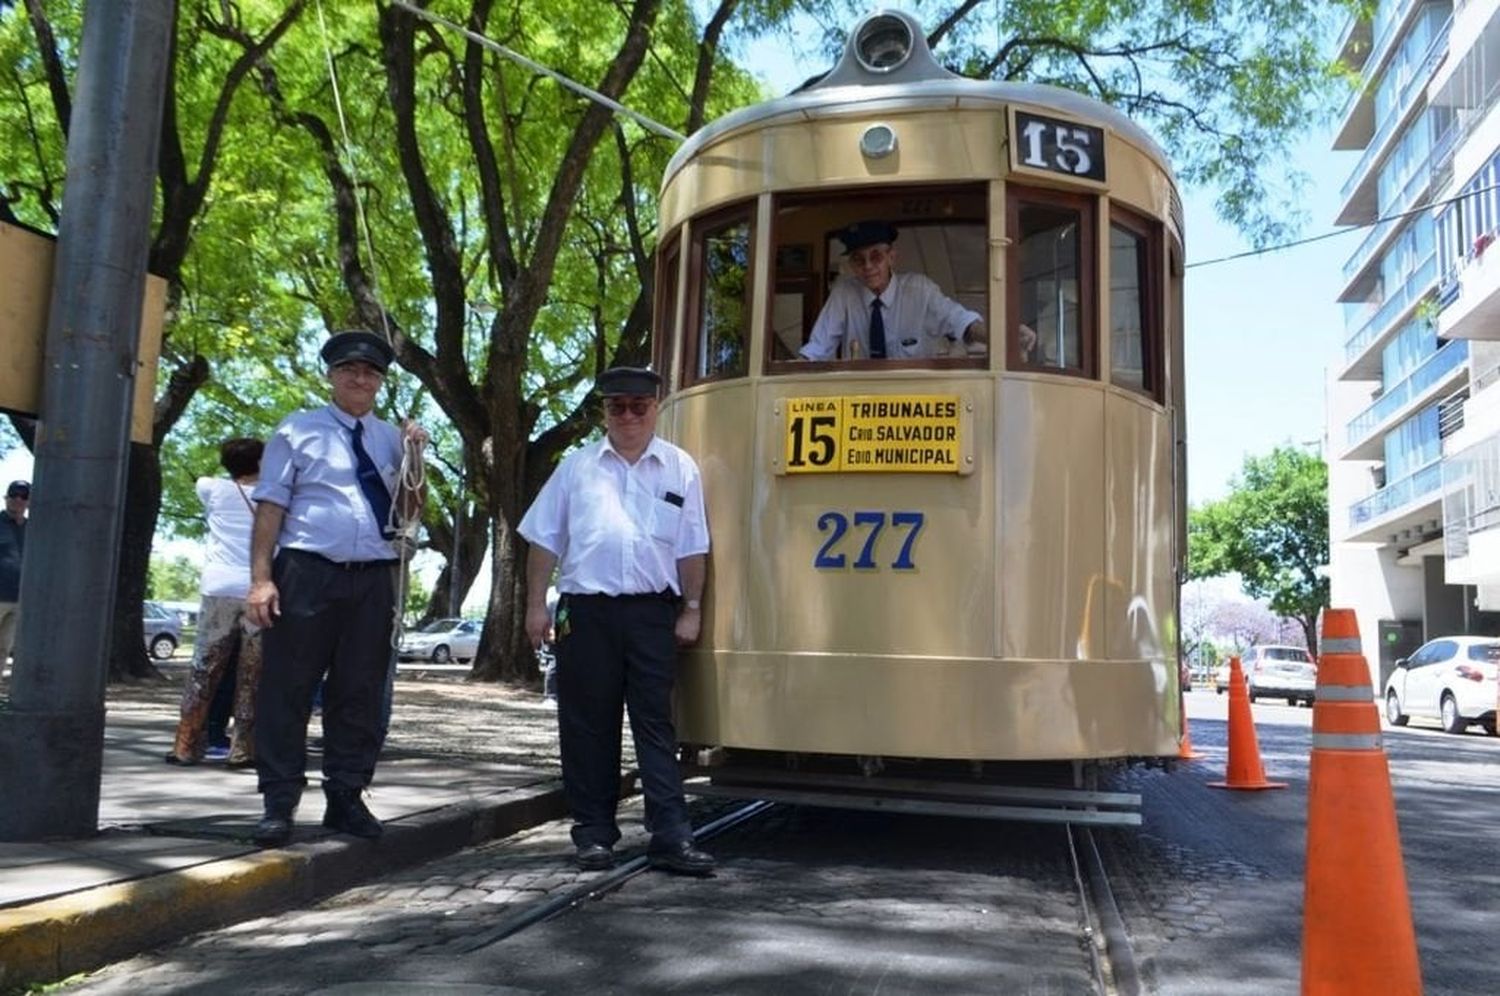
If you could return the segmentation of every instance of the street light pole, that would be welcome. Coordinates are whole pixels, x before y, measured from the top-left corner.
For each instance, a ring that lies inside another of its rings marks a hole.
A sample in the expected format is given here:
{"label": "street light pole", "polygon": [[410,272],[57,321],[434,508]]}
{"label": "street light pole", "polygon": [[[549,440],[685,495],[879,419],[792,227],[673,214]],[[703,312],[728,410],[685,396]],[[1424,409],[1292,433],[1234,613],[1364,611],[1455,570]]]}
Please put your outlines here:
{"label": "street light pole", "polygon": [[9,703],[0,708],[0,841],[91,836],[96,833],[102,773],[104,697],[125,488],[131,408],[152,216],[156,163],[174,12],[173,0],[90,0],[86,8],[66,160],[66,183],[58,236],[44,355],[42,400],[36,440],[31,509],[21,583],[19,637]]}

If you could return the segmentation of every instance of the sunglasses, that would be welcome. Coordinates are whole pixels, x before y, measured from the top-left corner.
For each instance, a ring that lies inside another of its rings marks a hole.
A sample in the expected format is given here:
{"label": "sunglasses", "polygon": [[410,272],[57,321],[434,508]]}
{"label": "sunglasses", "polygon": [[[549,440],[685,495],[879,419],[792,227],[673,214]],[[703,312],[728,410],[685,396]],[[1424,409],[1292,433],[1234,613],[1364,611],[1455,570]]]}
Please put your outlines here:
{"label": "sunglasses", "polygon": [[638,417],[642,417],[650,411],[654,401],[650,399],[640,398],[628,400],[612,398],[605,401],[604,406],[608,414],[612,416],[623,416],[628,412]]}

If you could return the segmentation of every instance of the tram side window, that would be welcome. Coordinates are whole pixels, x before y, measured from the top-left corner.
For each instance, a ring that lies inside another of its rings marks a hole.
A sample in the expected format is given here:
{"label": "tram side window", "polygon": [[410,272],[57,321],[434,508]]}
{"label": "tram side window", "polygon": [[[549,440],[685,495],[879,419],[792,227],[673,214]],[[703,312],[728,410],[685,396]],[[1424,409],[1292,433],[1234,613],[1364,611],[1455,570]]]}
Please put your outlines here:
{"label": "tram side window", "polygon": [[653,367],[665,378],[672,380],[671,373],[676,354],[677,336],[680,245],[674,238],[660,253],[656,278],[655,325],[656,334],[653,346]]}
{"label": "tram side window", "polygon": [[1110,282],[1109,294],[1111,382],[1117,386],[1159,398],[1161,334],[1155,297],[1160,284],[1155,275],[1156,243],[1150,227],[1129,215],[1117,212],[1110,225]]}
{"label": "tram side window", "polygon": [[693,380],[700,380],[744,376],[747,372],[747,339],[752,252],[750,220],[747,213],[739,212],[732,219],[706,224],[695,242],[698,296],[692,366]]}
{"label": "tram side window", "polygon": [[1012,195],[1010,214],[1014,299],[1011,354],[1011,363],[1021,368],[1054,370],[1089,376],[1094,374],[1093,298],[1093,231],[1091,206],[1078,196],[1030,191]]}

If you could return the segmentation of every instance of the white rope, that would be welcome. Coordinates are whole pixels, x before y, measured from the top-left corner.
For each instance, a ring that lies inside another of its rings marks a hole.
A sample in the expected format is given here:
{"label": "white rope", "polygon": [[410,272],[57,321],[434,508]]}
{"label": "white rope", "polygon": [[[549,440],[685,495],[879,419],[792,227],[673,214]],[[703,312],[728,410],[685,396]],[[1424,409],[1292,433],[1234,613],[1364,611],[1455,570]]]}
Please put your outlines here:
{"label": "white rope", "polygon": [[[392,541],[398,555],[395,601],[392,610],[391,647],[398,651],[404,635],[404,609],[408,583],[408,563],[417,545],[416,537],[421,524],[419,515],[405,515],[403,495],[419,495],[425,484],[425,469],[422,446],[406,436],[403,429],[401,465],[399,469],[396,493],[385,527],[394,534]],[[371,229],[363,202],[362,191],[336,68],[330,36],[321,0],[316,0],[319,26],[342,140],[341,153],[353,187],[355,211],[368,262],[368,278],[380,317],[383,334],[393,349],[395,345],[386,310],[380,299],[378,268]]]}

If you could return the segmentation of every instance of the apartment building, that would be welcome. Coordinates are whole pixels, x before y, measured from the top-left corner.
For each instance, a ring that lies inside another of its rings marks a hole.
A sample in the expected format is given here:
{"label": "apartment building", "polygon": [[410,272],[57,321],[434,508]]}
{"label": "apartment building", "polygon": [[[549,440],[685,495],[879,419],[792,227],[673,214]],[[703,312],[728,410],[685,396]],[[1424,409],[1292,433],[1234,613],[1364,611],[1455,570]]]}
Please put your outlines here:
{"label": "apartment building", "polygon": [[1330,374],[1326,452],[1329,474],[1332,604],[1355,608],[1376,682],[1424,639],[1458,633],[1500,633],[1500,399],[1500,246],[1490,247],[1500,229],[1500,74],[1500,0],[1449,2],[1382,0],[1371,15],[1351,21],[1340,42],[1341,58],[1362,80],[1341,113],[1333,148],[1360,153],[1341,193],[1340,224],[1369,225],[1344,266],[1339,296],[1345,319],[1342,350]]}

